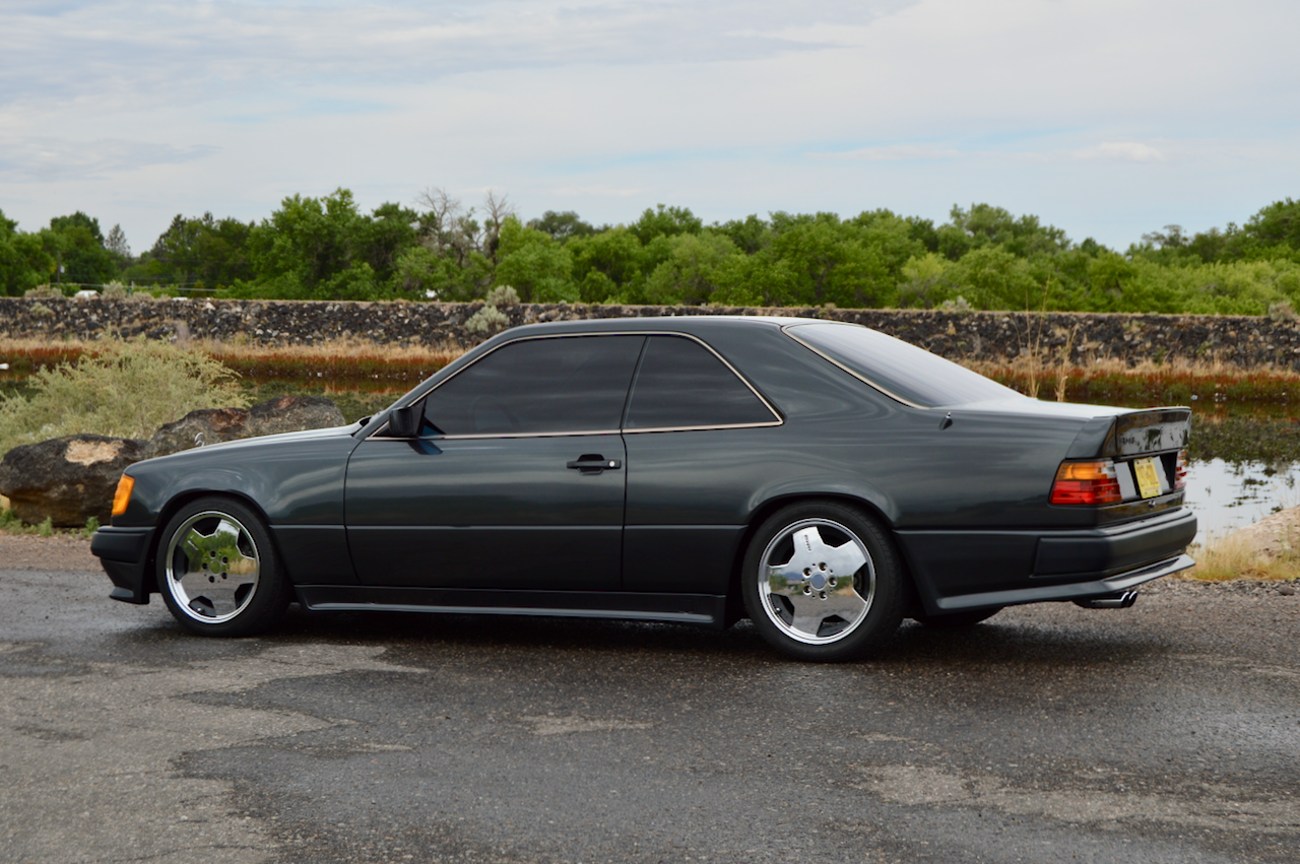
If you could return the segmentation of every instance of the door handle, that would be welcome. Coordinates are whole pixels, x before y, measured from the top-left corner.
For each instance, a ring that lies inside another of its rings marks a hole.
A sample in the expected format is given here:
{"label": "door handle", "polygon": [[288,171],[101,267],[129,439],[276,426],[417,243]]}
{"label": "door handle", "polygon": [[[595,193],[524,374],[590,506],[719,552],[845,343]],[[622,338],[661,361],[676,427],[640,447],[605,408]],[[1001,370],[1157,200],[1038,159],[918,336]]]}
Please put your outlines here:
{"label": "door handle", "polygon": [[585,474],[599,474],[606,470],[618,470],[621,466],[621,461],[616,459],[608,459],[598,454],[584,454],[577,459],[566,463],[567,469],[576,469]]}

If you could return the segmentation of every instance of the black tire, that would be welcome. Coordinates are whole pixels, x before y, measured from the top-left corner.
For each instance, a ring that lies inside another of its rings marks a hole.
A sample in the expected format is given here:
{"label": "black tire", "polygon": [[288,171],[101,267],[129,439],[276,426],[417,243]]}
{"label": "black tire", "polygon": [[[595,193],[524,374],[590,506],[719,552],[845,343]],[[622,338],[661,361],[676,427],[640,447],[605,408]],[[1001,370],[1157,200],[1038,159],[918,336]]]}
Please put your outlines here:
{"label": "black tire", "polygon": [[1001,611],[1003,607],[988,608],[962,611],[951,613],[932,615],[923,614],[916,615],[914,620],[927,627],[939,629],[955,629],[973,626],[992,617]]}
{"label": "black tire", "polygon": [[905,574],[888,533],[862,511],[835,501],[807,501],[785,507],[766,519],[755,532],[746,551],[741,578],[741,594],[747,612],[763,639],[782,652],[796,659],[829,662],[854,659],[883,644],[897,629],[903,617]]}
{"label": "black tire", "polygon": [[292,593],[269,534],[260,516],[245,504],[223,497],[204,497],[186,504],[169,520],[160,537],[155,564],[157,585],[168,609],[182,626],[199,635],[232,637],[252,635],[272,627],[284,613]]}

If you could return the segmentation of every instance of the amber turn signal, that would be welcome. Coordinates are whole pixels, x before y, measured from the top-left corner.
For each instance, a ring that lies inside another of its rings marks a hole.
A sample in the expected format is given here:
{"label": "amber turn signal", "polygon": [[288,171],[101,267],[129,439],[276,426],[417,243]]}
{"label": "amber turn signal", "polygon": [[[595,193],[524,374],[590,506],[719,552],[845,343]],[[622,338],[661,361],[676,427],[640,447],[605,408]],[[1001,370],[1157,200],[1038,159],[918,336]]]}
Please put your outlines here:
{"label": "amber turn signal", "polygon": [[1101,505],[1119,503],[1123,500],[1114,464],[1110,459],[1073,462],[1062,462],[1059,468],[1051,492],[1050,503],[1057,505]]}
{"label": "amber turn signal", "polygon": [[115,492],[112,506],[111,515],[114,517],[124,514],[128,506],[134,486],[134,478],[124,473],[121,476]]}

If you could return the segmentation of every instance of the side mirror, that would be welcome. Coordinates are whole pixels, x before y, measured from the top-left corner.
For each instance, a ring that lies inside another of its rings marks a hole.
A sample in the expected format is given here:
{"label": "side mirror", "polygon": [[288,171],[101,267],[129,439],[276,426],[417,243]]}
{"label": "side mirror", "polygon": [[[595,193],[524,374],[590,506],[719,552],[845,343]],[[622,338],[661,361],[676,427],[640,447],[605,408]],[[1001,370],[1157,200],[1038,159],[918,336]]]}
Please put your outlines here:
{"label": "side mirror", "polygon": [[414,438],[419,436],[423,415],[423,401],[418,401],[413,404],[397,408],[391,411],[387,420],[388,424],[387,437],[404,438]]}

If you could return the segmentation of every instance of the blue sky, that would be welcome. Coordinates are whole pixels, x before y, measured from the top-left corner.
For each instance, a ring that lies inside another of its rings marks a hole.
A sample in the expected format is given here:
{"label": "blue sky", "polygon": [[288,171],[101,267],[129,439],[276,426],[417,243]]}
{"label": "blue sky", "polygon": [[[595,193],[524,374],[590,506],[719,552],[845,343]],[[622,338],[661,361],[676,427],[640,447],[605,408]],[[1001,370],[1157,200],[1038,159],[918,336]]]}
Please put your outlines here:
{"label": "blue sky", "polygon": [[594,223],[631,221],[655,203],[687,206],[708,222],[773,211],[855,213],[881,207],[944,221],[952,204],[993,203],[1120,249],[1171,222],[1193,231],[1245,220],[1268,202],[1300,195],[1300,5],[1290,0],[985,0],[885,0],[774,2],[767,0],[559,0],[451,2],[102,2],[7,0],[0,5],[0,210],[30,232],[77,208],[124,229],[134,251],[147,250],[176,213],[261,220],[288,194],[321,195],[346,186],[367,211],[388,200],[414,206],[420,193],[436,186],[473,205],[492,189],[527,219],[548,209],[573,210]]}

